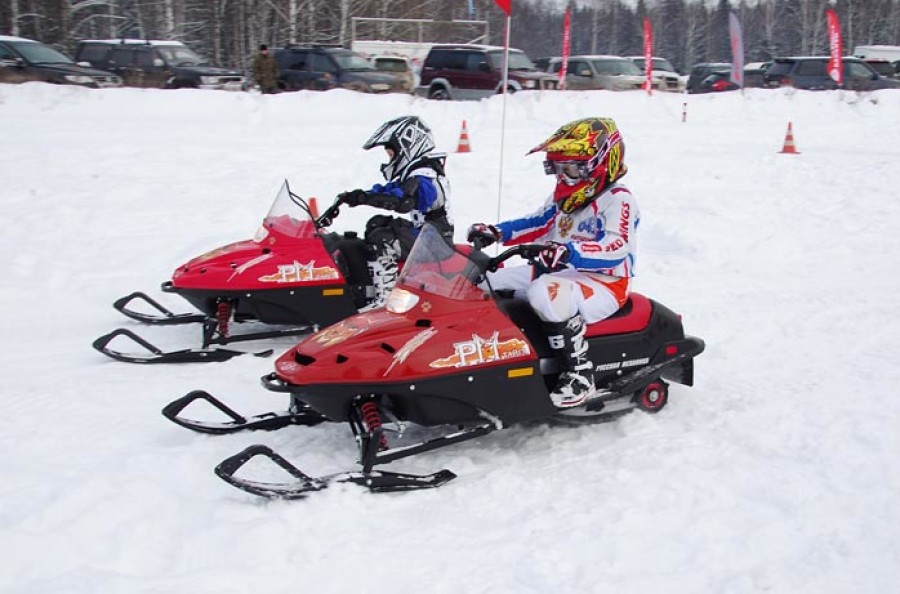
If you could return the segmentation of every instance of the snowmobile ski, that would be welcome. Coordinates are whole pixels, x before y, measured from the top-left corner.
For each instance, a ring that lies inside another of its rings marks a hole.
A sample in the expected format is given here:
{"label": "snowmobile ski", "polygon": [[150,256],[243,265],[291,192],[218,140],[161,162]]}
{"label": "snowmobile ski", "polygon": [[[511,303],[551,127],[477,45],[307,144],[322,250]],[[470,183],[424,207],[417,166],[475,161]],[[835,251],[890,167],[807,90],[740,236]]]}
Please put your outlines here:
{"label": "snowmobile ski", "polygon": [[[347,482],[367,487],[371,492],[397,492],[439,487],[457,476],[446,468],[430,475],[417,475],[371,470],[367,472],[345,472],[319,477],[310,477],[266,445],[253,445],[221,462],[215,469],[215,474],[231,485],[252,494],[268,498],[299,499],[311,493],[325,489],[332,483]],[[284,483],[271,483],[249,480],[233,476],[243,465],[256,456],[261,456],[269,459],[283,469],[296,480]]]}
{"label": "snowmobile ski", "polygon": [[[210,434],[225,434],[248,430],[275,430],[291,425],[304,425],[309,426],[321,423],[328,419],[305,405],[296,411],[292,405],[292,410],[279,412],[269,412],[247,418],[238,413],[204,390],[194,390],[171,402],[162,409],[162,415],[178,425],[198,432]],[[204,400],[233,420],[228,422],[212,422],[190,419],[179,415],[187,406],[198,400]]]}
{"label": "snowmobile ski", "polygon": [[[137,291],[114,301],[113,307],[126,316],[140,322],[155,325],[173,325],[205,322],[207,315],[200,313],[174,313],[143,292]],[[148,314],[127,308],[134,301],[142,301],[158,311],[163,315]],[[163,284],[164,292],[167,285],[171,286],[171,280]]]}
{"label": "snowmobile ski", "polygon": [[[91,345],[98,351],[114,359],[125,362],[146,364],[171,363],[219,362],[226,361],[236,356],[251,354],[258,357],[266,357],[274,353],[273,349],[251,352],[220,348],[193,348],[166,352],[126,328],[119,328],[96,339]],[[120,336],[125,337],[147,350],[149,354],[130,354],[112,349],[108,345],[112,340]]]}

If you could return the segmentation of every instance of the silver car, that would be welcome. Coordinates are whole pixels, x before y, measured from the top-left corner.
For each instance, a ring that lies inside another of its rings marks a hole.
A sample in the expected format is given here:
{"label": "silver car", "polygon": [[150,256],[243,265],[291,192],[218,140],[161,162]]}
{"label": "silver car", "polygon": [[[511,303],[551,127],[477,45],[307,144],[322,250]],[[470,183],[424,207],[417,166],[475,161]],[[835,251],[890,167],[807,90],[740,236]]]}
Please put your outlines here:
{"label": "silver car", "polygon": [[[645,80],[644,73],[630,60],[619,56],[597,55],[579,55],[569,57],[567,68],[566,88],[570,90],[610,90],[615,91],[638,90],[643,87]],[[561,69],[562,59],[557,57],[551,59],[547,71],[558,75]]]}

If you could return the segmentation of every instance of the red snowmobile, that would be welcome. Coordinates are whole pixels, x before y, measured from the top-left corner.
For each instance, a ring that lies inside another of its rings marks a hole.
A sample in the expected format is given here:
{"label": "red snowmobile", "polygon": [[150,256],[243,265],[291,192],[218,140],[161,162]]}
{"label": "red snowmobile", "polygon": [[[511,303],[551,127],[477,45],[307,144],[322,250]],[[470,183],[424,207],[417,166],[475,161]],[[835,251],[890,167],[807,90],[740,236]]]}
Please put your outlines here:
{"label": "red snowmobile", "polygon": [[[367,266],[365,242],[353,232],[325,232],[339,212],[341,203],[339,199],[320,216],[316,217],[307,202],[292,192],[285,180],[255,238],[220,247],[189,261],[175,270],[170,281],[162,282],[161,291],[180,295],[202,313],[173,313],[143,292],[135,292],[115,301],[113,307],[132,319],[154,325],[202,323],[202,348],[165,352],[128,329],[120,328],[95,340],[93,346],[102,353],[122,361],[138,363],[224,361],[245,351],[212,347],[235,342],[301,334],[332,324],[355,313],[370,301],[371,276]],[[147,353],[131,354],[114,350],[109,343],[119,336],[146,349]],[[238,333],[232,333],[234,326],[242,325],[259,327],[259,323],[281,327]],[[150,314],[130,308],[133,303],[142,303],[142,310],[156,310]],[[272,351],[262,351],[256,355],[268,355]]]}
{"label": "red snowmobile", "polygon": [[[588,326],[589,356],[594,363],[597,389],[584,405],[561,413],[548,397],[560,371],[540,322],[527,302],[512,295],[483,291],[485,275],[515,255],[533,261],[543,245],[518,245],[492,258],[476,247],[467,254],[447,243],[431,225],[424,225],[385,308],[352,316],[305,339],[276,360],[275,372],[261,378],[266,389],[290,394],[290,410],[246,419],[206,392],[193,391],[165,406],[162,415],[183,426],[205,433],[227,433],[244,429],[273,429],[292,424],[347,421],[358,444],[360,470],[319,477],[310,477],[266,446],[254,445],[217,465],[216,475],[240,489],[266,497],[299,498],[335,482],[352,482],[380,492],[436,487],[456,477],[449,469],[422,476],[375,470],[378,465],[481,436],[517,423],[555,417],[584,423],[637,408],[656,413],[668,402],[667,381],[693,385],[693,358],[704,350],[703,340],[684,335],[680,317],[662,305],[636,293],[615,316]],[[269,483],[234,476],[245,463],[257,455],[270,459],[294,478],[290,483]],[[196,400],[206,400],[232,419],[227,422],[200,422],[178,415]],[[411,442],[408,433],[419,434]]]}

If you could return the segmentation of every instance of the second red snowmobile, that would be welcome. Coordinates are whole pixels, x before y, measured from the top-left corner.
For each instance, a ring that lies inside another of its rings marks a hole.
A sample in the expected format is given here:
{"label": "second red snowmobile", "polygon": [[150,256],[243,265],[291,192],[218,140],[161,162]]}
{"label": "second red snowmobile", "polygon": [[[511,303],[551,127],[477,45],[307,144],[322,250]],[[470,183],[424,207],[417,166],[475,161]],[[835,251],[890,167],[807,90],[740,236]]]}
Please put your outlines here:
{"label": "second red snowmobile", "polygon": [[[180,295],[197,309],[198,313],[175,314],[143,292],[132,293],[115,301],[113,307],[134,320],[152,325],[203,324],[202,347],[169,352],[164,352],[129,329],[119,328],[95,340],[93,347],[116,360],[139,363],[223,361],[245,352],[213,346],[243,341],[301,334],[329,325],[355,313],[370,301],[372,281],[368,267],[365,242],[354,232],[326,232],[342,206],[339,199],[318,217],[307,202],[292,192],[285,180],[255,238],[222,246],[190,260],[175,270],[170,281],[161,284],[162,292]],[[120,336],[144,348],[140,353],[125,353],[115,349],[109,344]],[[253,321],[278,327],[240,333],[233,330],[239,325],[254,326]],[[142,304],[143,312],[133,308],[133,304]]]}
{"label": "second red snowmobile", "polygon": [[[516,423],[562,417],[570,421],[589,421],[637,408],[656,413],[667,403],[669,382],[693,385],[693,358],[705,350],[702,339],[684,335],[680,317],[666,307],[639,294],[632,294],[624,307],[612,317],[588,326],[587,335],[597,388],[584,405],[562,412],[555,408],[549,396],[560,371],[540,321],[525,300],[484,290],[485,274],[515,255],[532,261],[545,245],[518,245],[492,258],[477,248],[468,254],[447,243],[434,227],[424,225],[385,308],[352,316],[307,338],[276,360],[275,372],[261,378],[266,389],[290,394],[290,410],[244,418],[204,391],[191,392],[166,406],[162,415],[181,425],[204,433],[228,433],[244,429],[274,429],[292,424],[313,424],[327,421],[348,423],[358,445],[361,470],[311,478],[265,445],[255,445],[222,462],[215,470],[222,479],[243,490],[266,497],[300,498],[333,482],[352,482],[376,491],[408,490],[439,486],[455,476],[449,469],[422,476],[378,470],[376,466],[481,436]],[[262,482],[236,476],[236,472],[256,455],[270,459],[294,477],[289,483]],[[197,399],[207,401],[231,418],[226,422],[200,422],[183,417],[180,412]],[[424,435],[410,440],[408,433]]]}

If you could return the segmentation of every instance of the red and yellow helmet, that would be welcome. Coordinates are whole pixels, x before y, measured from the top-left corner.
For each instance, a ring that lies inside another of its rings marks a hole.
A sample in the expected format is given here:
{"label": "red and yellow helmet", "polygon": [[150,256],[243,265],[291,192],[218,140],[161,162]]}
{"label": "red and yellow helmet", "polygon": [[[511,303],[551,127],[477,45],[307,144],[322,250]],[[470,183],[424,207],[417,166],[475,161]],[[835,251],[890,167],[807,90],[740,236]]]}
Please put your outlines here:
{"label": "red and yellow helmet", "polygon": [[546,140],[527,153],[545,151],[547,158],[544,162],[545,173],[557,176],[554,198],[563,212],[571,213],[585,206],[595,199],[607,185],[624,176],[627,171],[624,161],[625,148],[620,132],[613,119],[593,117],[576,120],[564,125]]}

